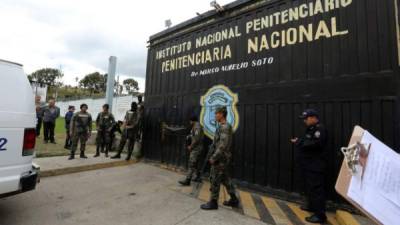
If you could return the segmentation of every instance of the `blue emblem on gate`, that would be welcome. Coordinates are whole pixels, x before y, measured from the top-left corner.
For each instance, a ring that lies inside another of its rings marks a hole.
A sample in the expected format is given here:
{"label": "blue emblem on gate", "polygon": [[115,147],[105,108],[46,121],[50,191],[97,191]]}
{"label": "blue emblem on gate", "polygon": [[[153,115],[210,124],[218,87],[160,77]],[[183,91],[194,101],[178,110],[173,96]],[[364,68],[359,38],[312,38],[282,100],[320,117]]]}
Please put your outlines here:
{"label": "blue emblem on gate", "polygon": [[227,87],[223,85],[216,85],[208,90],[206,94],[201,97],[200,103],[202,107],[200,118],[200,122],[204,129],[205,134],[212,139],[216,130],[217,124],[215,120],[215,112],[218,107],[225,106],[228,112],[227,117],[227,121],[232,127],[234,132],[238,128],[239,122],[239,115],[236,106],[238,102],[238,95],[234,93]]}

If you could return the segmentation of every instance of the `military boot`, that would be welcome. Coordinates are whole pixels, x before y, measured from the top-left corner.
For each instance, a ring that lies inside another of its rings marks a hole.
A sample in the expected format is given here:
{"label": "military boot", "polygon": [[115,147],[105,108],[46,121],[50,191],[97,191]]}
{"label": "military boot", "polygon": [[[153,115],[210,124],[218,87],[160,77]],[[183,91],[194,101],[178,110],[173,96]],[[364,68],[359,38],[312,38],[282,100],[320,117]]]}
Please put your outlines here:
{"label": "military boot", "polygon": [[70,158],[69,156],[68,160],[73,160],[75,157],[75,151],[72,151],[71,149]]}
{"label": "military boot", "polygon": [[210,200],[210,201],[204,204],[202,204],[200,208],[204,210],[216,210],[218,209],[218,205],[217,200]]}
{"label": "military boot", "polygon": [[99,157],[100,155],[100,153],[99,146],[96,146],[96,155],[95,153],[94,157]]}
{"label": "military boot", "polygon": [[238,207],[239,203],[239,201],[235,194],[230,194],[231,199],[230,197],[229,201],[225,201],[224,200],[223,205],[231,207]]}
{"label": "military boot", "polygon": [[87,159],[88,158],[84,153],[84,151],[81,151],[80,155],[80,159],[81,158]]}
{"label": "military boot", "polygon": [[191,182],[191,178],[187,178],[185,179],[177,182],[183,186],[190,186]]}

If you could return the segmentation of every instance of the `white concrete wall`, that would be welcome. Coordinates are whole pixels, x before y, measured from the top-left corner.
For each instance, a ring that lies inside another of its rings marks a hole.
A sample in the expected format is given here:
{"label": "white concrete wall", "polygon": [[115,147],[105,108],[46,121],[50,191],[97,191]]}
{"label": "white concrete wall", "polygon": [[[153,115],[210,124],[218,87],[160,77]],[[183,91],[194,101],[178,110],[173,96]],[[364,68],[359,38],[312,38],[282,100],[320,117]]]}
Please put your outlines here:
{"label": "white concrete wall", "polygon": [[[79,111],[79,108],[81,104],[86,103],[88,106],[88,111],[92,116],[94,121],[96,119],[97,115],[102,109],[102,105],[106,103],[106,99],[105,98],[99,99],[92,99],[88,98],[86,99],[82,99],[70,101],[62,101],[56,102],[56,104],[60,109],[60,114],[63,118],[68,109],[68,106],[71,105],[75,106],[76,110],[76,112]],[[123,120],[123,119],[125,115],[126,111],[130,109],[131,102],[136,101],[134,102],[138,102],[137,97],[129,96],[123,96],[119,97],[114,97],[113,100],[113,107],[112,112],[114,115],[116,120]]]}

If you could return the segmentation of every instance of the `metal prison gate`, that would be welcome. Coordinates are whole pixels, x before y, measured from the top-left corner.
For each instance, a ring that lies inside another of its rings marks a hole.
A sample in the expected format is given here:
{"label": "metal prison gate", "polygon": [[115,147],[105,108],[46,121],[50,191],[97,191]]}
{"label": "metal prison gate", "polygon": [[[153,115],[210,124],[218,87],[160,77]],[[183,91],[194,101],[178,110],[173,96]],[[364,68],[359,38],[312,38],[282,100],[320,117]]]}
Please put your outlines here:
{"label": "metal prison gate", "polygon": [[[329,138],[329,165],[328,182],[329,198],[338,203],[340,199],[334,190],[334,185],[342,159],[339,149],[348,143],[354,125],[360,125],[378,137],[389,146],[399,152],[399,45],[398,0],[347,0],[347,6],[246,34],[246,27],[249,21],[309,3],[319,4],[315,1],[293,0],[249,1],[243,0],[228,5],[222,13],[210,12],[159,33],[150,37],[148,53],[146,84],[146,129],[144,143],[145,158],[182,167],[186,167],[187,153],[183,148],[184,137],[163,134],[161,124],[181,126],[187,125],[189,117],[194,113],[199,114],[201,110],[200,99],[212,86],[222,84],[238,95],[237,109],[241,121],[234,135],[232,174],[238,184],[264,191],[294,196],[301,191],[301,180],[295,163],[296,153],[295,149],[289,142],[290,137],[303,134],[304,126],[297,118],[303,109],[312,107],[320,111],[322,123],[327,127]],[[316,28],[323,21],[331,25],[332,17],[336,17],[337,29],[349,31],[344,35],[320,38],[316,40],[261,50],[257,52],[248,53],[249,40],[283,30],[289,31],[291,27],[311,24]],[[232,55],[224,59],[165,71],[165,60],[209,48],[230,45]],[[192,49],[182,54],[161,59],[157,54],[164,49],[185,42],[196,43],[196,39],[231,27],[238,27],[243,35],[216,44]],[[242,69],[218,72],[202,76],[190,76],[194,72],[236,63],[247,62],[272,56],[274,63]]]}

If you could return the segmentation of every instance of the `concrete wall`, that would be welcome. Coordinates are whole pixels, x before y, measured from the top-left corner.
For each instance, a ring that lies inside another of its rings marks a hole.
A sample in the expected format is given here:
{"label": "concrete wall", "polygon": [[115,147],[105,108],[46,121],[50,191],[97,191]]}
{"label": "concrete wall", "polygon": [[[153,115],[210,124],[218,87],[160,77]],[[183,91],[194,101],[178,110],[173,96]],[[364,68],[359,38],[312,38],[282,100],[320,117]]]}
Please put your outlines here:
{"label": "concrete wall", "polygon": [[[97,115],[102,109],[102,105],[105,104],[106,100],[105,98],[99,99],[92,99],[88,98],[86,99],[82,99],[70,101],[60,101],[55,104],[60,108],[60,113],[62,117],[63,117],[68,110],[68,106],[71,105],[75,106],[76,110],[79,110],[79,106],[85,102],[88,106],[88,111],[92,114],[93,120],[95,120]],[[113,100],[113,107],[112,112],[114,115],[116,120],[123,120],[126,111],[130,109],[131,102],[136,101],[137,103],[137,97],[129,96],[122,96],[120,97],[114,97]]]}

